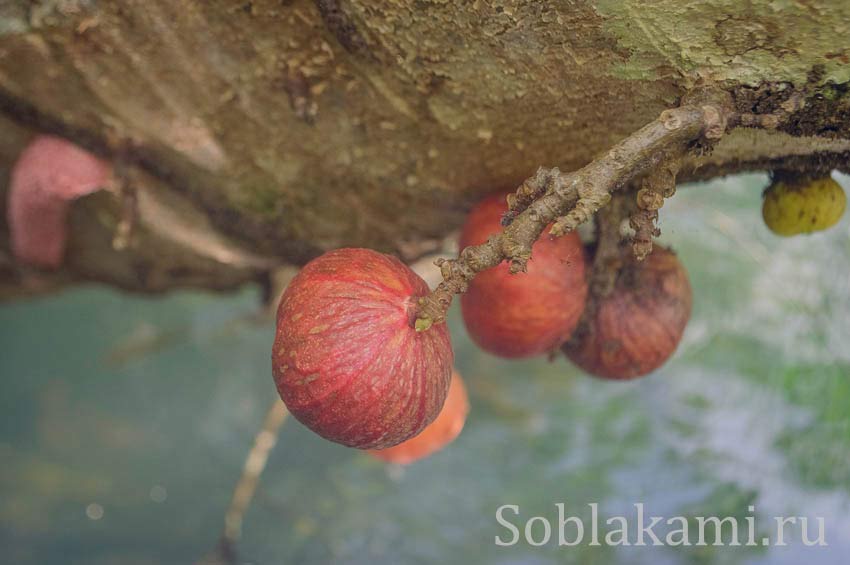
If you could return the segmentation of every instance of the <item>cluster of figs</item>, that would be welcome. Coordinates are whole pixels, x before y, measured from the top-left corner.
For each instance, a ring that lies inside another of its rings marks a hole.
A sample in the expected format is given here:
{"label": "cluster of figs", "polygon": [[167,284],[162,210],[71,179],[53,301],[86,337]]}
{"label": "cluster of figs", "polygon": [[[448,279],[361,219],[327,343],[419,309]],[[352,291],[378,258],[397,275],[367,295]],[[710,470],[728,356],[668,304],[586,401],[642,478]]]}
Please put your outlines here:
{"label": "cluster of figs", "polygon": [[[291,413],[311,430],[334,442],[366,450],[384,460],[405,464],[425,457],[451,442],[463,428],[470,405],[463,380],[454,367],[448,326],[444,322],[418,332],[415,323],[418,300],[430,292],[426,282],[398,259],[367,249],[337,249],[312,260],[293,279],[280,300],[272,358],[274,379],[281,397]],[[658,246],[640,262],[624,242],[620,243],[606,288],[589,291],[590,255],[576,233],[555,239],[541,238],[533,246],[527,273],[510,274],[507,262],[477,275],[461,298],[462,316],[470,336],[484,350],[507,359],[528,357],[560,351],[586,372],[605,379],[626,380],[646,375],[661,366],[674,353],[690,316],[691,290],[685,269],[671,251]],[[44,270],[61,266],[67,239],[67,215],[71,201],[109,186],[114,181],[111,165],[61,137],[37,135],[18,158],[11,174],[7,208],[12,250],[17,260]],[[778,235],[788,236],[824,230],[838,222],[847,206],[842,187],[829,176],[776,170],[764,194],[762,213],[766,225]],[[460,238],[461,247],[481,244],[501,230],[501,218],[508,209],[504,195],[495,195],[479,203],[469,215]]]}
{"label": "cluster of figs", "polygon": [[[436,324],[424,331],[415,331],[417,301],[430,291],[425,281],[397,258],[370,250],[348,248],[328,252],[305,265],[283,293],[277,313],[277,328],[272,357],[274,380],[285,404],[298,421],[328,440],[365,450],[387,461],[406,464],[430,454],[452,441],[463,428],[469,405],[462,379],[453,368],[453,354],[447,324]],[[672,252],[659,247],[643,261],[634,260],[629,247],[623,247],[623,260],[612,291],[596,302],[592,317],[587,315],[589,256],[576,233],[555,239],[543,237],[534,244],[527,272],[511,275],[507,262],[477,275],[461,298],[462,315],[469,334],[482,349],[504,358],[522,358],[551,353],[560,347],[578,365],[592,375],[610,379],[629,379],[647,374],[663,364],[677,347],[691,310],[691,290],[685,270]],[[501,217],[508,209],[503,195],[496,195],[482,201],[471,211],[460,238],[460,246],[478,245],[501,230]]]}
{"label": "cluster of figs", "polygon": [[[348,248],[331,251],[309,262],[291,282],[280,300],[272,359],[275,384],[289,411],[307,427],[328,440],[364,450],[385,461],[406,464],[428,456],[453,441],[463,428],[470,407],[463,380],[453,367],[453,354],[448,327],[444,322],[418,332],[415,327],[418,300],[430,291],[425,281],[397,258],[367,249]],[[534,245],[526,273],[510,274],[507,262],[478,274],[460,299],[463,321],[472,340],[485,351],[506,358],[524,358],[561,351],[587,374],[610,380],[629,380],[654,372],[675,352],[691,314],[692,294],[686,271],[674,253],[658,245],[641,261],[623,241],[617,251],[614,271],[605,290],[589,292],[593,248],[586,249],[576,232],[559,238],[540,238]],[[777,173],[764,194],[763,216],[768,227],[779,235],[810,233],[836,224],[847,203],[842,189],[830,176],[814,177]],[[501,217],[508,210],[504,194],[484,199],[471,211],[460,237],[460,247],[479,245],[501,230]]]}

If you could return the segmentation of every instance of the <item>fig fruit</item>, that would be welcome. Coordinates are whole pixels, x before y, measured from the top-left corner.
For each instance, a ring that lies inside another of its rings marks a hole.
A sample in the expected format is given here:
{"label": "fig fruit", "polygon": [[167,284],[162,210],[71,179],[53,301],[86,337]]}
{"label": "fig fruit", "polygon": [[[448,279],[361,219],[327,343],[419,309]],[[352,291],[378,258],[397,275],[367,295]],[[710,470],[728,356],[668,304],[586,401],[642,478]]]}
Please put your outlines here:
{"label": "fig fruit", "polygon": [[10,229],[12,251],[19,260],[40,268],[55,269],[61,266],[68,238],[67,216],[73,200],[104,188],[110,181],[112,174],[111,165],[85,150],[62,138],[48,135],[39,135],[25,148],[18,158],[11,173],[7,212]]}
{"label": "fig fruit", "polygon": [[846,206],[846,196],[841,186],[829,176],[819,178],[799,177],[783,175],[776,178],[765,190],[762,211],[763,218],[769,229],[778,235],[788,236],[825,230],[838,222],[844,213]]}
{"label": "fig fruit", "polygon": [[645,375],[660,367],[675,351],[690,317],[692,294],[687,274],[683,266],[671,251],[656,245],[652,253],[642,262],[637,261],[629,247],[621,245],[621,266],[611,291],[607,296],[594,297],[589,300],[590,306],[573,338],[561,348],[569,359],[590,374],[607,379],[625,380]]}
{"label": "fig fruit", "polygon": [[416,300],[430,291],[425,281],[396,258],[366,249],[340,249],[326,253],[308,263],[293,279],[282,296],[277,313],[277,328],[272,357],[274,379],[280,396],[293,416],[314,432],[331,441],[362,449],[381,449],[396,445],[416,435],[437,417],[444,403],[450,383],[453,359],[447,324],[438,324],[426,331],[416,332],[414,326]]}
{"label": "fig fruit", "polygon": [[[504,262],[496,267],[479,273],[470,283],[468,291],[461,296],[461,311],[467,329],[473,341],[483,349],[498,356],[509,358],[529,357],[555,349],[571,335],[581,316],[587,296],[586,259],[578,234],[572,233],[555,239],[543,236],[532,246],[532,256],[525,273],[510,274],[508,263]],[[504,195],[494,195],[482,201],[470,212],[460,238],[460,247],[485,243],[488,237],[501,231],[501,217],[508,210]]]}
{"label": "fig fruit", "polygon": [[469,409],[468,395],[462,378],[455,370],[453,374],[447,398],[443,407],[436,419],[419,434],[393,447],[379,450],[370,450],[369,453],[375,457],[388,462],[405,465],[424,458],[440,450],[452,442],[460,433],[464,426]]}

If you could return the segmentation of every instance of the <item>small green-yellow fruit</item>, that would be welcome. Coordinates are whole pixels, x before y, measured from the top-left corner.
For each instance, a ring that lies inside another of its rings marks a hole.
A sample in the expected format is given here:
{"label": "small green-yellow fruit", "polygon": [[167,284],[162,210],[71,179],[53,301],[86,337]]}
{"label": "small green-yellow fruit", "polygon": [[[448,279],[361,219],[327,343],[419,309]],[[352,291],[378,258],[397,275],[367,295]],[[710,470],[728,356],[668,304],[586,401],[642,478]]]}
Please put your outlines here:
{"label": "small green-yellow fruit", "polygon": [[846,207],[846,196],[841,186],[830,176],[815,179],[805,178],[798,181],[776,180],[765,190],[762,212],[765,223],[771,231],[782,236],[788,236],[824,230],[836,224],[840,219]]}

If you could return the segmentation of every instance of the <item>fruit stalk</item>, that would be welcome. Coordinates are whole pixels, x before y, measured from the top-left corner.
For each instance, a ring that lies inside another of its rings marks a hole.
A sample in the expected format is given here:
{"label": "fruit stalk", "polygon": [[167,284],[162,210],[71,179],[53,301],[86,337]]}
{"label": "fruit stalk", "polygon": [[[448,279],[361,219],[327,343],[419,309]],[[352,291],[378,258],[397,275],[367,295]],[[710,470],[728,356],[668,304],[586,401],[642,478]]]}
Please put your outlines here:
{"label": "fruit stalk", "polygon": [[613,290],[616,282],[617,276],[623,265],[623,255],[620,249],[623,239],[621,232],[621,226],[624,220],[634,214],[636,210],[636,203],[630,194],[621,193],[614,196],[610,204],[597,213],[595,222],[596,234],[596,240],[592,258],[589,281],[590,290],[584,313],[578,327],[586,326],[585,319],[595,311],[597,301],[608,296]]}
{"label": "fruit stalk", "polygon": [[733,117],[729,95],[722,91],[702,90],[691,94],[679,107],[663,111],[659,117],[623,140],[601,157],[573,173],[561,173],[557,168],[539,169],[535,175],[525,181],[509,199],[510,210],[504,219],[505,229],[481,245],[467,247],[461,251],[457,259],[438,261],[444,279],[431,293],[418,301],[415,327],[419,331],[428,330],[434,323],[443,323],[454,294],[464,293],[477,273],[495,266],[506,260],[510,262],[510,273],[524,272],[531,255],[532,246],[549,223],[554,223],[548,234],[555,237],[567,234],[588,219],[611,199],[611,194],[639,174],[655,167],[667,155],[699,140],[707,144],[715,143],[725,132]]}
{"label": "fruit stalk", "polygon": [[676,190],[676,176],[681,165],[681,152],[667,156],[655,169],[645,176],[642,182],[642,186],[635,196],[635,202],[637,209],[630,215],[630,225],[635,231],[632,241],[632,247],[635,257],[640,261],[644,260],[652,251],[653,239],[661,235],[660,229],[657,225],[659,214],[659,209],[663,206],[665,198],[672,197]]}

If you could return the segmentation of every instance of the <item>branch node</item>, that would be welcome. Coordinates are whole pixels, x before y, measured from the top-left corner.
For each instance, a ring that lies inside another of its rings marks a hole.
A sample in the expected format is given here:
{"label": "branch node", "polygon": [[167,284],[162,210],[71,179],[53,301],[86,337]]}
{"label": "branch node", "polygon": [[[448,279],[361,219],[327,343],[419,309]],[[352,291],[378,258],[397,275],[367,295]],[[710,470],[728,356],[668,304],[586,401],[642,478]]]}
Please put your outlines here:
{"label": "branch node", "polygon": [[[635,232],[632,238],[632,247],[635,258],[641,262],[652,252],[653,238],[660,236],[661,232],[657,225],[659,215],[658,210],[663,207],[664,199],[674,195],[676,186],[676,176],[680,167],[681,159],[679,155],[672,154],[666,156],[652,172],[642,181],[642,187],[635,196],[636,209],[629,218],[629,223]],[[714,125],[723,121],[715,114],[705,111],[707,123],[713,119],[717,120]]]}
{"label": "branch node", "polygon": [[579,225],[587,221],[592,217],[594,213],[607,204],[611,199],[611,193],[599,190],[593,191],[579,189],[580,198],[573,209],[566,215],[558,218],[548,233],[553,237],[560,237],[575,230]]}
{"label": "branch node", "polygon": [[726,116],[722,114],[713,106],[702,106],[705,122],[704,137],[709,140],[714,141],[719,140],[724,134],[727,128],[727,120]]}
{"label": "branch node", "polygon": [[549,193],[551,185],[562,175],[557,167],[549,169],[540,166],[533,176],[523,182],[514,193],[507,195],[507,202],[509,210],[503,216],[502,221],[502,225],[506,227],[533,202],[545,194]]}
{"label": "branch node", "polygon": [[663,206],[664,200],[664,196],[647,188],[642,188],[637,192],[636,201],[639,208],[643,210],[658,210]]}
{"label": "branch node", "polygon": [[517,241],[508,237],[502,237],[501,242],[503,256],[510,261],[510,273],[514,274],[527,271],[527,264],[532,254],[532,245],[534,241],[533,239],[530,244],[526,241]]}
{"label": "branch node", "polygon": [[666,130],[671,131],[678,129],[682,126],[682,121],[675,110],[666,110],[662,112],[659,119],[661,120],[663,126]]}

